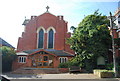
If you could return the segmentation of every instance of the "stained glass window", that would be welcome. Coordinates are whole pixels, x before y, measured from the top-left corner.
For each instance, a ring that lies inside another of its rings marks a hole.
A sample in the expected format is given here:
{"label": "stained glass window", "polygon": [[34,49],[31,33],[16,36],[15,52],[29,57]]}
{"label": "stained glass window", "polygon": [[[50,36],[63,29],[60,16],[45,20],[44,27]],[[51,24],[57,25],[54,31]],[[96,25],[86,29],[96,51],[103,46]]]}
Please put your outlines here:
{"label": "stained glass window", "polygon": [[48,44],[48,48],[53,48],[53,46],[54,34],[53,30],[52,29],[49,31]]}
{"label": "stained glass window", "polygon": [[48,56],[44,56],[44,61],[48,61]]}
{"label": "stained glass window", "polygon": [[38,44],[38,48],[43,48],[44,35],[44,32],[42,28],[39,32]]}

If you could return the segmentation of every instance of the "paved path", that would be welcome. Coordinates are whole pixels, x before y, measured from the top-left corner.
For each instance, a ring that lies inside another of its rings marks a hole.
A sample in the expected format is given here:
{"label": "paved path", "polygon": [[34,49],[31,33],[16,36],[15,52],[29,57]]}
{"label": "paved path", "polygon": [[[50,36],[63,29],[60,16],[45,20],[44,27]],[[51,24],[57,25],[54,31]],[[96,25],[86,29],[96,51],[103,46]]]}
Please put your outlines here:
{"label": "paved path", "polygon": [[69,74],[50,74],[44,75],[43,74],[42,79],[98,79],[100,78],[92,74],[71,74],[67,73]]}
{"label": "paved path", "polygon": [[116,79],[73,79],[75,80],[71,79],[21,79],[23,80],[18,79],[16,80],[14,79],[9,81],[120,81]]}
{"label": "paved path", "polygon": [[102,79],[97,76],[96,76],[92,74],[72,74],[67,73],[63,74],[40,74],[36,75],[28,74],[21,74],[23,75],[19,74],[4,74],[3,76],[11,80],[12,81],[56,81],[57,78],[57,81],[60,81],[58,80],[63,81],[68,81],[66,80],[70,81],[74,81],[72,80],[77,81],[120,81],[120,77],[119,79],[112,78],[108,78]]}
{"label": "paved path", "polygon": [[3,76],[9,79],[37,79],[35,78],[42,79],[99,79],[99,77],[92,74],[72,74],[67,73],[63,74],[40,74],[36,75],[32,74],[34,75],[30,74],[3,74]]}

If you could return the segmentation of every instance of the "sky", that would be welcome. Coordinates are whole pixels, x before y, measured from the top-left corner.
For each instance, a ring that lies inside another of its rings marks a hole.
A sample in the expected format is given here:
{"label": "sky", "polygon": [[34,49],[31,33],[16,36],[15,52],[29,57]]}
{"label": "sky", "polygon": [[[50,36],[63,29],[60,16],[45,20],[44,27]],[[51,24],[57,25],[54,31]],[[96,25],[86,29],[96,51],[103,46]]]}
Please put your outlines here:
{"label": "sky", "polygon": [[63,15],[64,16],[64,20],[68,22],[68,29],[70,32],[70,27],[73,26],[77,27],[80,22],[81,22],[84,17],[88,15],[93,14],[95,10],[99,9],[99,12],[103,15],[109,16],[109,12],[112,12],[113,15],[116,10],[117,10],[118,6],[118,1],[120,0],[1,0],[0,3],[0,37],[2,38],[12,45],[16,48],[17,47],[18,39],[21,35],[24,30],[24,26],[22,24],[25,19],[25,16],[28,19],[30,19],[31,16],[34,15],[38,16],[46,12],[46,6],[48,6],[50,7],[49,12],[57,16],[59,15]]}

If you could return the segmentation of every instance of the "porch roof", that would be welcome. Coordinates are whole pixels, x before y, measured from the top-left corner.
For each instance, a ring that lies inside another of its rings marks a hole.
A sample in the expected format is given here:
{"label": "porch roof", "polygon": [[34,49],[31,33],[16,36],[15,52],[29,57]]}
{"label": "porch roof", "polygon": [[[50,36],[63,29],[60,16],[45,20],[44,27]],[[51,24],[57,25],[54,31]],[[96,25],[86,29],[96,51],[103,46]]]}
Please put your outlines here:
{"label": "porch roof", "polygon": [[49,49],[34,49],[32,50],[22,51],[29,54],[33,54],[37,52],[38,51],[42,51],[42,50],[47,52],[51,54],[53,54],[57,56],[75,56],[70,53],[63,51],[65,50],[61,50]]}
{"label": "porch roof", "polygon": [[15,54],[19,55],[29,55],[27,53],[23,52],[19,52]]}

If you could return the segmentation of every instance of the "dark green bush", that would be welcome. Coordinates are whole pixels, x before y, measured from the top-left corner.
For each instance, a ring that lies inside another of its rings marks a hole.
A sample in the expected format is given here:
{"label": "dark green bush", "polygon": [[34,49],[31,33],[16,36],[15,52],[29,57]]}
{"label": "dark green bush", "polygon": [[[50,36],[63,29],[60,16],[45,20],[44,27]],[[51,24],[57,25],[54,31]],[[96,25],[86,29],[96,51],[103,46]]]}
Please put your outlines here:
{"label": "dark green bush", "polygon": [[68,63],[70,68],[70,66],[76,66],[83,67],[83,63],[80,58],[76,57],[75,57],[71,59],[70,59]]}
{"label": "dark green bush", "polygon": [[12,64],[13,60],[17,57],[16,56],[14,49],[8,48],[10,47],[2,46],[4,47],[0,47],[0,51],[2,52],[2,72],[8,72],[12,70]]}
{"label": "dark green bush", "polygon": [[118,70],[119,76],[120,78],[120,66],[118,66]]}
{"label": "dark green bush", "polygon": [[69,60],[69,61],[65,63],[61,63],[59,64],[59,68],[68,68],[72,66],[80,66],[81,68],[82,64],[80,62],[75,59],[73,59]]}
{"label": "dark green bush", "polygon": [[106,64],[106,69],[111,70],[113,69],[113,64]]}
{"label": "dark green bush", "polygon": [[69,66],[68,62],[66,63],[60,63],[58,67],[61,68],[68,68]]}
{"label": "dark green bush", "polygon": [[120,56],[116,58],[116,60],[119,66],[120,66]]}

